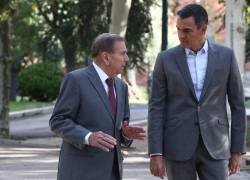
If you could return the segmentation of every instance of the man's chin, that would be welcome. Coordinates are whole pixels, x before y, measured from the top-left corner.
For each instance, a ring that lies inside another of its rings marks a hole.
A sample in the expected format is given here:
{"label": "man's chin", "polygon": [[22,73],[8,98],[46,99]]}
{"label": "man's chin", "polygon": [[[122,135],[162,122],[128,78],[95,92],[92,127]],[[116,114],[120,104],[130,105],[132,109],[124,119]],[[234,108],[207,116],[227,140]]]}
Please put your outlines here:
{"label": "man's chin", "polygon": [[184,43],[180,43],[180,46],[183,48],[188,48],[188,46]]}

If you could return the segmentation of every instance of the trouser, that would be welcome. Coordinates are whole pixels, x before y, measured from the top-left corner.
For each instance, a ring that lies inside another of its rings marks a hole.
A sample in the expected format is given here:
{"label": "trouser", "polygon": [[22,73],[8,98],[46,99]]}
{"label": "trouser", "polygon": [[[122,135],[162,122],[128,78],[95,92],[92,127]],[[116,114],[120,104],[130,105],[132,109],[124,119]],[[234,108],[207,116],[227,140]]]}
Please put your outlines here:
{"label": "trouser", "polygon": [[167,174],[168,180],[197,180],[197,175],[199,178],[199,180],[228,180],[228,159],[217,160],[212,158],[206,148],[203,142],[202,138],[201,136],[196,150],[194,154],[190,160],[182,161],[178,161],[166,160],[166,164]]}
{"label": "trouser", "polygon": [[117,160],[118,156],[117,158],[117,152],[115,151],[116,152],[114,156],[114,161],[112,169],[112,171],[111,175],[110,180],[120,180],[119,169],[118,158]]}

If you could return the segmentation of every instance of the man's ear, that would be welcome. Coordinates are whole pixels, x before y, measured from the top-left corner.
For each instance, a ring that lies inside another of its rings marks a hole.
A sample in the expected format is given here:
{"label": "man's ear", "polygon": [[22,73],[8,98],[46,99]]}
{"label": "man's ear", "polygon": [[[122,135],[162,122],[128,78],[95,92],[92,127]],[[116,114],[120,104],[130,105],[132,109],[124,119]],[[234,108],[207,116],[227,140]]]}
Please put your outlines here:
{"label": "man's ear", "polygon": [[110,61],[109,63],[109,54],[106,52],[102,52],[101,54],[101,58],[102,58],[104,63],[107,65],[109,65]]}
{"label": "man's ear", "polygon": [[201,29],[204,34],[206,34],[207,28],[207,24],[206,26],[205,24],[201,26]]}

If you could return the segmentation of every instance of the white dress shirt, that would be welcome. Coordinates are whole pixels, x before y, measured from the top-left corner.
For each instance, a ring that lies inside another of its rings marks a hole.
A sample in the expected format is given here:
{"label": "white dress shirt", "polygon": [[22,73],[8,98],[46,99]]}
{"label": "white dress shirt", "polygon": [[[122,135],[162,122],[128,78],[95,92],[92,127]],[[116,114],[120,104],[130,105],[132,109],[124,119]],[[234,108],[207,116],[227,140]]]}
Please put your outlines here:
{"label": "white dress shirt", "polygon": [[[93,65],[100,79],[107,94],[108,96],[108,86],[106,82],[106,80],[110,77],[94,62],[93,61]],[[92,133],[93,132],[89,132],[85,137],[84,142],[84,144],[89,144],[89,137]],[[116,97],[116,94],[114,91],[115,95]]]}
{"label": "white dress shirt", "polygon": [[[185,48],[186,57],[189,70],[192,80],[194,87],[195,93],[198,100],[199,100],[202,90],[205,78],[207,66],[208,58],[208,44],[207,40],[206,40],[201,50],[200,50],[196,53],[194,52],[190,49]],[[160,153],[153,153],[155,154],[150,154],[150,156],[163,155]]]}
{"label": "white dress shirt", "polygon": [[189,70],[192,80],[194,87],[195,93],[198,100],[200,99],[200,97],[202,90],[205,78],[207,66],[208,58],[208,44],[207,39],[204,44],[203,48],[196,53],[194,52],[190,49],[185,48],[187,62]]}

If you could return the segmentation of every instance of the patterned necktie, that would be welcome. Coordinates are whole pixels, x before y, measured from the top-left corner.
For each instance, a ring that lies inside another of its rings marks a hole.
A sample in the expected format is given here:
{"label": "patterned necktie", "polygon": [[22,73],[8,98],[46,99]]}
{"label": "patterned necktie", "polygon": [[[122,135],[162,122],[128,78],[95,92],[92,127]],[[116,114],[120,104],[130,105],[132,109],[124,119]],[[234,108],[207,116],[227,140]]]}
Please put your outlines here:
{"label": "patterned necktie", "polygon": [[108,86],[108,92],[109,100],[112,108],[112,112],[115,119],[116,115],[116,99],[114,91],[114,78],[108,78],[107,80],[106,78],[106,82]]}

